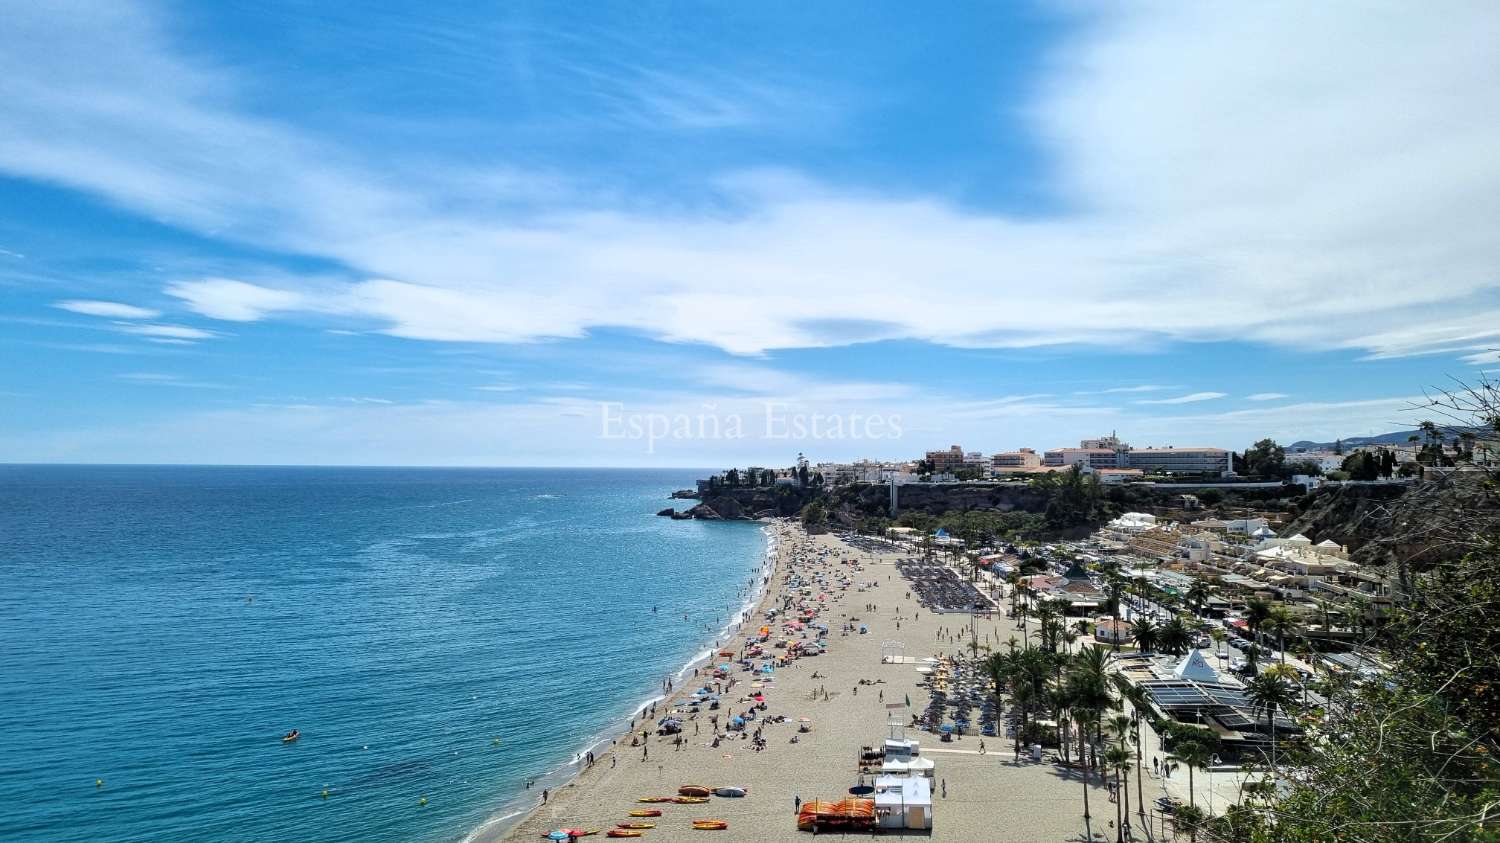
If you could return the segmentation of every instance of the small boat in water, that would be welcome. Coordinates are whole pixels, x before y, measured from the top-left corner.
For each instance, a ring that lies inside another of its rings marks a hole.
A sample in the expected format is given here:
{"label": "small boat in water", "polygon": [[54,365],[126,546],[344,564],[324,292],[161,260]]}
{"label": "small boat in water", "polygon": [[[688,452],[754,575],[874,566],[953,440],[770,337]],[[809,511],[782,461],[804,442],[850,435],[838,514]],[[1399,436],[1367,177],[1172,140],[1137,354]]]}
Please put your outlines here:
{"label": "small boat in water", "polygon": [[293,742],[300,738],[300,731],[296,729],[293,729],[282,737],[282,742],[285,744]]}

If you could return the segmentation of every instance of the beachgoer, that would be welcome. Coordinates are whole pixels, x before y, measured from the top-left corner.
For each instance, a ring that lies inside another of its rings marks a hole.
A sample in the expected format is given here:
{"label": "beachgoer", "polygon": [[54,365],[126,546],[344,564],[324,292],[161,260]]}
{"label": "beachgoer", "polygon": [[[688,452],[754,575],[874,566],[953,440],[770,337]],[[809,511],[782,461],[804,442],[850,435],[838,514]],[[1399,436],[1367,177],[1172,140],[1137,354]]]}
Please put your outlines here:
{"label": "beachgoer", "polygon": [[542,792],[542,797],[544,804],[548,802],[549,796],[549,790],[545,788]]}

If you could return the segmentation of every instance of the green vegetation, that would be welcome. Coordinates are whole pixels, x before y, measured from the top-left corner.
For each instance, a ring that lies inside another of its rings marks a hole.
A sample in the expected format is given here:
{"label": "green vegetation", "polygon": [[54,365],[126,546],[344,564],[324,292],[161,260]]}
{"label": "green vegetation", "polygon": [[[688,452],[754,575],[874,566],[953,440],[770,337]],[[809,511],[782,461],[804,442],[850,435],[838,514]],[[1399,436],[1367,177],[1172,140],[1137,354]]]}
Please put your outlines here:
{"label": "green vegetation", "polygon": [[[1198,826],[1202,838],[1239,843],[1394,843],[1408,841],[1500,842],[1500,623],[1500,488],[1493,470],[1475,466],[1463,495],[1446,494],[1442,483],[1420,488],[1404,504],[1411,513],[1389,539],[1410,548],[1409,557],[1396,558],[1409,597],[1387,626],[1371,631],[1352,613],[1358,632],[1383,651],[1391,672],[1378,677],[1352,677],[1323,684],[1327,707],[1299,714],[1307,734],[1293,745],[1273,746],[1272,764],[1282,772],[1275,785],[1255,789],[1244,804]],[[1479,387],[1438,397],[1432,405],[1465,422],[1463,430],[1500,432],[1500,387],[1484,381]],[[1295,696],[1276,665],[1251,681],[1249,692],[1257,710],[1272,723],[1277,712],[1297,711]],[[1464,460],[1463,439],[1452,454],[1444,448],[1445,432],[1424,422],[1421,448],[1424,464],[1441,465]],[[1285,633],[1274,607],[1251,605],[1250,620],[1255,630]],[[1368,475],[1371,465],[1346,462],[1351,474]],[[1375,457],[1377,473],[1385,472],[1384,458]]]}

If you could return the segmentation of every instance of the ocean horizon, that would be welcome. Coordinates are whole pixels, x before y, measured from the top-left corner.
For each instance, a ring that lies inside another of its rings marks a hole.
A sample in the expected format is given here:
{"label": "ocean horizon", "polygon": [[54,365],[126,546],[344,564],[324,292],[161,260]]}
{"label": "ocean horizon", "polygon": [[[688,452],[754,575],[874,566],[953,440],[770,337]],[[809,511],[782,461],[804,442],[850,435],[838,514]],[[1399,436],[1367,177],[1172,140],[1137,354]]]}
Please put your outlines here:
{"label": "ocean horizon", "polygon": [[[0,768],[0,838],[37,841],[158,840],[456,841],[530,804],[540,789],[572,775],[574,754],[616,733],[662,683],[712,644],[748,601],[767,543],[757,524],[674,521],[653,515],[699,475],[693,469],[318,466],[52,465],[0,465],[0,655],[8,675],[0,687],[0,725],[10,737]],[[302,738],[284,745],[280,736],[294,728]]]}

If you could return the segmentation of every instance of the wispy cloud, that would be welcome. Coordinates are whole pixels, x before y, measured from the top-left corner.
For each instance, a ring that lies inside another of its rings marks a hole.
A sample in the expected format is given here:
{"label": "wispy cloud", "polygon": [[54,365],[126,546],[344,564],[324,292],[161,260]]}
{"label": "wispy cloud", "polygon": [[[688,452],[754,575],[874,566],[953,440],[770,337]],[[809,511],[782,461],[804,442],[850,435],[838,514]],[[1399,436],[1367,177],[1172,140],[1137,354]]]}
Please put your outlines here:
{"label": "wispy cloud", "polygon": [[54,306],[61,309],[80,314],[117,319],[152,319],[161,315],[160,311],[117,302],[94,300],[75,300],[57,301]]}
{"label": "wispy cloud", "polygon": [[[269,248],[319,256],[353,268],[354,282],[188,280],[168,289],[198,314],[234,322],[315,314],[373,325],[391,335],[435,341],[523,343],[616,325],[673,342],[704,343],[742,354],[849,343],[848,324],[880,325],[881,335],[962,346],[1111,345],[1235,339],[1396,355],[1475,347],[1500,334],[1494,269],[1500,229],[1500,66],[1492,60],[1500,19],[1485,3],[1433,15],[1405,6],[1355,22],[1338,6],[1264,3],[1227,13],[1193,4],[1111,6],[1099,26],[1083,24],[1060,47],[1028,111],[1074,211],[1041,220],[963,207],[937,196],[901,196],[803,179],[733,179],[720,172],[685,173],[702,204],[659,207],[577,198],[604,195],[584,183],[555,201],[521,187],[527,212],[518,216],[479,189],[455,188],[476,173],[467,165],[364,158],[359,149],[239,110],[225,94],[238,86],[233,73],[179,53],[153,10],[121,2],[85,16],[46,3],[17,7],[0,38],[0,70],[9,88],[0,110],[0,170],[77,188],[173,224]],[[743,126],[784,105],[785,90],[733,79],[671,76],[648,70],[631,109],[682,130]],[[1351,278],[1361,278],[1361,296],[1335,296]],[[937,312],[929,305],[942,299],[966,304]],[[1236,291],[1237,307],[1222,308],[1226,289]]]}
{"label": "wispy cloud", "polygon": [[156,372],[131,372],[121,374],[116,377],[122,380],[137,384],[202,389],[230,389],[228,385],[220,383],[188,379],[175,374]]}
{"label": "wispy cloud", "polygon": [[1227,393],[1222,392],[1204,391],[1165,399],[1140,399],[1135,401],[1136,404],[1155,405],[1176,405],[1194,403],[1218,399],[1226,397]]}
{"label": "wispy cloud", "polygon": [[1280,399],[1290,397],[1288,394],[1276,392],[1262,392],[1246,396],[1246,400],[1258,402]]}
{"label": "wispy cloud", "polygon": [[1109,388],[1100,390],[1082,391],[1075,391],[1073,395],[1127,394],[1132,393],[1146,393],[1177,388],[1171,385],[1144,384],[1135,386]]}
{"label": "wispy cloud", "polygon": [[184,325],[150,323],[146,324],[116,323],[120,332],[156,339],[183,342],[189,342],[213,338],[219,335],[214,332]]}

